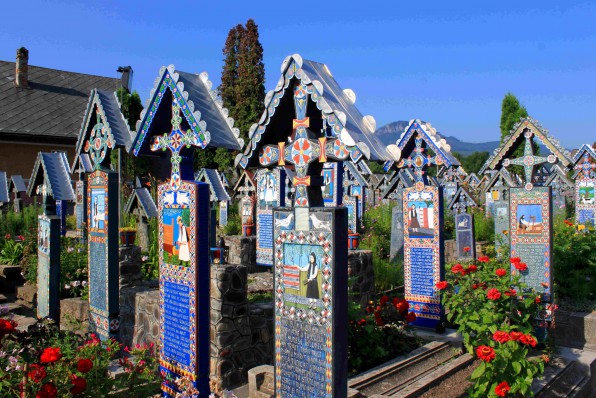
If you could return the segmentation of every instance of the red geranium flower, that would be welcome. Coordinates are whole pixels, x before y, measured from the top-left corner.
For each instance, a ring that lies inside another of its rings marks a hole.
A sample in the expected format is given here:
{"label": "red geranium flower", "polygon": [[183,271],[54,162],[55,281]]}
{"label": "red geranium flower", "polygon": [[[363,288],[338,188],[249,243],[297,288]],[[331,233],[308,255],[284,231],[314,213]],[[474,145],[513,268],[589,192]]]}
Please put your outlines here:
{"label": "red geranium flower", "polygon": [[520,342],[525,345],[530,345],[528,346],[534,347],[537,345],[537,341],[533,336],[529,335],[523,334],[519,339]]}
{"label": "red geranium flower", "polygon": [[511,297],[515,297],[517,293],[515,289],[511,289],[508,291],[504,292],[505,296]]}
{"label": "red geranium flower", "polygon": [[471,250],[471,248],[467,246],[463,248],[463,251],[466,252],[470,252]]}
{"label": "red geranium flower", "polygon": [[72,376],[71,374],[71,381],[73,385],[73,386],[70,390],[73,396],[81,393],[86,389],[87,384],[86,380],[82,377],[77,376],[73,374]]}
{"label": "red geranium flower", "polygon": [[55,385],[53,383],[49,382],[50,383],[45,383],[36,394],[36,398],[56,398],[57,396],[57,389]]}
{"label": "red geranium flower", "polygon": [[510,390],[510,387],[506,381],[504,381],[500,383],[495,387],[495,394],[499,397],[505,397]]}
{"label": "red geranium flower", "polygon": [[84,358],[79,360],[77,363],[77,370],[82,373],[87,373],[93,368],[93,364],[91,360]]}
{"label": "red geranium flower", "polygon": [[564,223],[568,226],[573,226],[573,223],[568,220],[564,220]]}
{"label": "red geranium flower", "polygon": [[463,266],[461,264],[457,263],[451,269],[452,272],[456,274],[460,273],[463,274],[464,272]]}
{"label": "red geranium flower", "polygon": [[502,268],[498,268],[495,272],[496,275],[500,277],[506,276],[507,272],[506,270]]}
{"label": "red geranium flower", "polygon": [[493,333],[493,339],[498,342],[501,343],[506,343],[508,340],[509,342],[509,335],[507,332],[501,331],[497,331]]}
{"label": "red geranium flower", "polygon": [[513,263],[514,266],[517,270],[522,271],[522,272],[527,270],[527,264],[523,262],[516,262],[518,263]]}
{"label": "red geranium flower", "polygon": [[478,289],[479,285],[477,284],[473,284],[472,287],[474,290]]}
{"label": "red geranium flower", "polygon": [[406,317],[406,321],[409,323],[411,323],[415,321],[416,319],[416,314],[413,312],[409,312]]}
{"label": "red geranium flower", "polygon": [[478,347],[477,346],[476,353],[478,357],[478,358],[484,361],[489,362],[495,359],[495,353],[493,348],[488,346],[483,345]]}
{"label": "red geranium flower", "polygon": [[45,348],[42,353],[40,358],[40,362],[42,363],[46,363],[47,364],[55,362],[62,358],[62,355],[60,351],[60,348],[55,348],[49,347],[51,348]]}
{"label": "red geranium flower", "polygon": [[389,301],[389,297],[385,295],[383,295],[380,300],[380,305],[383,306]]}
{"label": "red geranium flower", "polygon": [[477,271],[477,269],[478,269],[476,265],[473,264],[468,267],[467,266],[466,272],[469,273],[473,273]]}
{"label": "red geranium flower", "polygon": [[0,338],[8,334],[14,333],[16,329],[17,324],[15,321],[11,320],[4,319],[0,319]]}
{"label": "red geranium flower", "polygon": [[45,367],[41,366],[37,364],[32,364],[29,368],[28,375],[29,379],[33,380],[33,382],[38,383],[40,383],[47,375],[45,368]]}
{"label": "red geranium flower", "polygon": [[521,258],[517,257],[514,257],[510,258],[511,265],[512,264],[516,264],[520,262],[521,262]]}
{"label": "red geranium flower", "polygon": [[487,298],[491,300],[496,300],[500,298],[501,298],[501,294],[498,289],[494,288],[492,288],[488,290],[487,294]]}
{"label": "red geranium flower", "polygon": [[358,325],[361,326],[366,325],[366,321],[363,317],[362,319],[358,321]]}
{"label": "red geranium flower", "polygon": [[513,331],[509,333],[509,339],[513,341],[518,341],[523,335],[523,333],[515,331]]}
{"label": "red geranium flower", "polygon": [[438,290],[443,290],[447,288],[448,286],[448,282],[446,281],[441,281],[437,283],[435,285]]}
{"label": "red geranium flower", "polygon": [[403,315],[405,315],[407,312],[409,308],[409,303],[408,301],[404,299],[400,299],[396,305],[395,306],[399,313]]}
{"label": "red geranium flower", "polygon": [[479,262],[488,263],[490,260],[488,256],[482,256],[478,257],[478,259]]}

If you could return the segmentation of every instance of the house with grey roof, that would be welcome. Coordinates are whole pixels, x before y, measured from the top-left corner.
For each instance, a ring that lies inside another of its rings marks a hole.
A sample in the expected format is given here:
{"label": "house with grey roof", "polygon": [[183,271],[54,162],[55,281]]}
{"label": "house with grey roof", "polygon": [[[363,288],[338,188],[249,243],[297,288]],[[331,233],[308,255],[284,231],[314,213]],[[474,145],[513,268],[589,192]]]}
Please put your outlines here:
{"label": "house with grey roof", "polygon": [[29,51],[24,48],[18,48],[16,62],[0,61],[0,169],[5,171],[10,175],[29,175],[39,152],[65,151],[69,160],[73,159],[78,135],[88,102],[89,93],[95,88],[112,92],[121,86],[121,79],[65,71],[29,65]]}

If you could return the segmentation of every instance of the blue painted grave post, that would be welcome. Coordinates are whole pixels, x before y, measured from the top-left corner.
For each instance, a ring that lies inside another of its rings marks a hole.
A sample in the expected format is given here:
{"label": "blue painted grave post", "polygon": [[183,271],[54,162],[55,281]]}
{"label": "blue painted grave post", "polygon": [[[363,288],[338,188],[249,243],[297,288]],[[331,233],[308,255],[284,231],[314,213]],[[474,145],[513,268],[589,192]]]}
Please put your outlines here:
{"label": "blue painted grave post", "polygon": [[87,225],[87,211],[86,207],[87,199],[87,191],[86,187],[87,183],[85,180],[76,181],[75,187],[76,201],[75,207],[76,225],[76,229],[80,237],[86,237]]}
{"label": "blue painted grave post", "polygon": [[222,200],[224,201],[220,201],[219,206],[219,226],[222,227],[226,226],[228,221],[228,201]]}
{"label": "blue painted grave post", "polygon": [[38,218],[38,242],[37,303],[37,318],[48,318],[59,324],[60,319],[60,218],[56,216],[56,204],[53,198],[48,195],[46,185],[40,185],[37,193],[42,195],[44,211]]}
{"label": "blue painted grave post", "polygon": [[275,267],[274,272],[275,306],[275,393],[278,398],[347,397],[347,301],[348,297],[347,290],[347,211],[343,208],[315,208],[297,207],[293,210],[277,208],[274,212]]}
{"label": "blue painted grave post", "polygon": [[476,256],[474,232],[474,220],[473,215],[466,213],[460,213],[455,215],[456,240],[457,244],[457,251],[458,259],[465,260],[473,260]]}
{"label": "blue painted grave post", "polygon": [[281,169],[270,170],[262,169],[256,173],[255,178],[257,187],[256,192],[257,213],[256,214],[256,264],[264,266],[273,266],[274,262],[273,253],[273,208],[279,206],[285,206],[285,170]]}
{"label": "blue painted grave post", "polygon": [[57,200],[56,201],[56,214],[58,218],[59,216],[60,222],[60,232],[61,236],[66,236],[66,229],[67,231],[66,225],[67,205],[67,201]]}

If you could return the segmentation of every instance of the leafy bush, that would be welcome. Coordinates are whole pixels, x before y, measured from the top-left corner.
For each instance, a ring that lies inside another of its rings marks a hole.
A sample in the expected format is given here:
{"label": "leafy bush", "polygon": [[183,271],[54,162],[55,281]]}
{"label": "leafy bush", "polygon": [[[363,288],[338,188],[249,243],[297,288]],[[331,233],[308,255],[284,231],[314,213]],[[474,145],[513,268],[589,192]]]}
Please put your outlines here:
{"label": "leafy bush", "polygon": [[469,212],[474,215],[474,224],[476,241],[494,242],[495,238],[495,230],[494,219],[491,215],[487,216],[483,207],[478,207],[476,208],[470,208]]}
{"label": "leafy bush", "polygon": [[373,256],[373,264],[375,275],[375,283],[377,291],[385,291],[403,284],[403,264],[392,264],[389,259],[391,232],[392,205],[388,204],[379,204],[367,210],[364,215],[362,224],[361,248],[372,250]]}
{"label": "leafy bush", "polygon": [[[537,341],[534,335],[534,319],[538,311],[539,294],[529,291],[526,285],[520,282],[520,274],[527,266],[518,259],[511,259],[511,264],[507,262],[502,263],[480,256],[478,265],[472,264],[465,266],[461,264],[454,264],[447,280],[439,282],[436,286],[441,292],[448,320],[456,323],[463,339],[464,346],[468,353],[477,357],[482,361],[480,365],[470,376],[473,384],[469,391],[469,397],[492,397],[509,392],[513,394],[532,395],[530,387],[534,379],[542,374],[547,357],[540,359],[528,359],[529,347],[536,347]],[[510,278],[511,265],[519,270]],[[524,292],[524,296],[519,296],[518,292]],[[545,323],[543,327],[549,326]]]}
{"label": "leafy bush", "polygon": [[569,221],[556,218],[554,224],[554,243],[553,251],[555,279],[555,291],[561,298],[570,299],[574,301],[596,301],[596,233],[592,227],[588,227],[586,232],[578,232],[576,226]]}
{"label": "leafy bush", "polygon": [[228,218],[227,224],[223,227],[223,233],[227,236],[233,236],[240,235],[242,230],[241,229],[241,219],[239,215],[237,214],[230,214]]}
{"label": "leafy bush", "polygon": [[0,249],[0,264],[11,265],[19,265],[23,257],[24,251],[24,247],[23,243],[19,242],[9,239],[5,240],[4,245],[2,249]]}
{"label": "leafy bush", "polygon": [[81,243],[78,239],[63,237],[61,240],[61,250],[60,255],[61,269],[60,275],[61,297],[80,297],[86,289],[88,276],[88,252],[87,245]]}

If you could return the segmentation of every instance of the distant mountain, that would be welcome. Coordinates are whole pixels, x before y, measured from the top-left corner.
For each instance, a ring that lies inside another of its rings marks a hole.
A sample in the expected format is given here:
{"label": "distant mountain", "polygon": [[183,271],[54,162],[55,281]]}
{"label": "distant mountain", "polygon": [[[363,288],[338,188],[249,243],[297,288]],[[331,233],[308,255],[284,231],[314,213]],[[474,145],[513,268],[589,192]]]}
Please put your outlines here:
{"label": "distant mountain", "polygon": [[[475,152],[489,152],[490,155],[493,150],[499,146],[499,141],[493,141],[481,143],[470,143],[462,141],[455,137],[449,136],[444,136],[439,132],[451,147],[451,152],[457,152],[465,156],[467,156]],[[376,130],[375,134],[383,143],[385,145],[395,144],[396,142],[409,124],[409,121],[397,121],[384,125]]]}

